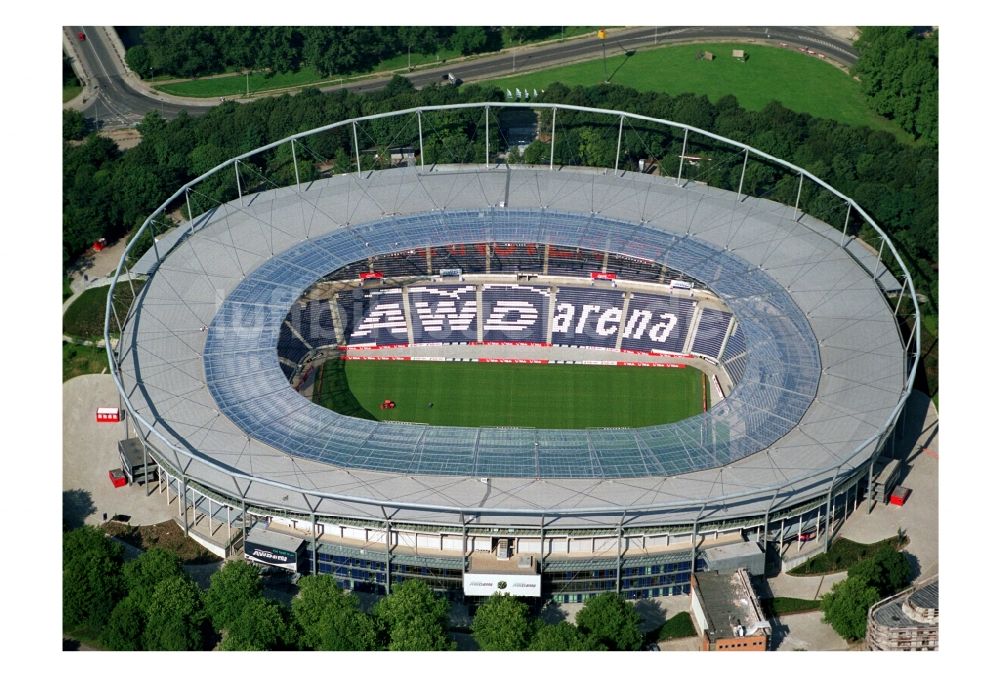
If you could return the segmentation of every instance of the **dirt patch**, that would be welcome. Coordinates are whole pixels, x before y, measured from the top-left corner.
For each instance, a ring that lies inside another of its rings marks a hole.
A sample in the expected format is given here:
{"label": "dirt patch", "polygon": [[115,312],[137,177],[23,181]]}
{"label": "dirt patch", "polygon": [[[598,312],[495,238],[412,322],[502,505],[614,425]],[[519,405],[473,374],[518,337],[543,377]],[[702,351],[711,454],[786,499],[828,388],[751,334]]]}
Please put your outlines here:
{"label": "dirt patch", "polygon": [[98,135],[109,139],[115,143],[119,150],[126,150],[134,147],[138,145],[141,139],[141,135],[139,131],[135,129],[128,128],[124,129],[105,130],[98,133]]}
{"label": "dirt patch", "polygon": [[135,547],[146,550],[156,547],[176,553],[184,564],[199,564],[214,563],[222,560],[191,539],[186,537],[178,524],[171,520],[149,526],[134,526],[112,519],[100,526],[105,532]]}
{"label": "dirt patch", "polygon": [[853,43],[859,37],[860,32],[857,26],[826,26],[821,28],[825,33],[841,40]]}

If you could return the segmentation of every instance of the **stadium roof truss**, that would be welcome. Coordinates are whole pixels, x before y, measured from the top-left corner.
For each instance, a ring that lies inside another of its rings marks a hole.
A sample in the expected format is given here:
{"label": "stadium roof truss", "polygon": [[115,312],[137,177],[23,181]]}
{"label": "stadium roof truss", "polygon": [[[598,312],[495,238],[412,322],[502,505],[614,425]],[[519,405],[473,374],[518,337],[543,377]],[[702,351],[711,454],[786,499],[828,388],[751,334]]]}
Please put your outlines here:
{"label": "stadium roof truss", "polygon": [[[743,194],[743,178],[736,193],[683,179],[683,160],[674,178],[582,166],[434,165],[363,172],[356,140],[357,172],[304,183],[296,183],[244,194],[239,171],[253,155],[284,146],[305,155],[311,135],[382,118],[425,115],[431,111],[481,107],[488,122],[500,104],[464,104],[416,109],[349,120],[300,134],[228,161],[183,187],[152,214],[124,254],[113,283],[119,285],[129,253],[170,206],[191,197],[205,179],[227,171],[235,173],[240,198],[212,207],[185,223],[158,239],[130,272],[150,275],[125,318],[116,314],[109,294],[104,335],[121,329],[117,349],[108,348],[113,373],[129,414],[155,456],[187,479],[245,502],[305,513],[381,519],[447,522],[472,516],[509,523],[546,515],[570,523],[617,523],[627,513],[632,524],[690,522],[713,513],[736,519],[814,499],[871,462],[894,425],[912,387],[919,344],[919,316],[909,337],[900,334],[896,317],[904,293],[915,300],[912,281],[890,240],[855,202],[798,167],[735,142],[683,125],[621,112],[540,103],[502,105],[556,112],[565,109],[658,126],[683,136],[683,148],[698,134],[744,154],[776,166],[824,191],[870,225],[881,239],[877,255],[836,229],[791,206]],[[601,250],[656,261],[705,282],[733,311],[743,330],[748,355],[745,375],[730,396],[704,414],[673,424],[626,430],[463,429],[374,422],[345,417],[311,403],[293,390],[279,368],[276,346],[280,325],[292,305],[315,280],[352,261],[407,249],[486,241],[537,243]],[[885,250],[905,277],[901,288],[881,259]],[[885,291],[899,295],[894,307]]]}

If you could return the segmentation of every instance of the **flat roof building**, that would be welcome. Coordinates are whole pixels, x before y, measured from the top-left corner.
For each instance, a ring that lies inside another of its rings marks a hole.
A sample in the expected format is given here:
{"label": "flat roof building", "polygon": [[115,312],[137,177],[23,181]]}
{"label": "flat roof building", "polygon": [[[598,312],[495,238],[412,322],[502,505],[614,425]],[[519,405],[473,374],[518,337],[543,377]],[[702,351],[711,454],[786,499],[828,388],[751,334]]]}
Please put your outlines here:
{"label": "flat roof building", "polygon": [[700,650],[709,651],[766,651],[771,630],[752,587],[749,574],[744,567],[731,573],[709,572],[692,574],[691,595],[692,614],[702,639]]}

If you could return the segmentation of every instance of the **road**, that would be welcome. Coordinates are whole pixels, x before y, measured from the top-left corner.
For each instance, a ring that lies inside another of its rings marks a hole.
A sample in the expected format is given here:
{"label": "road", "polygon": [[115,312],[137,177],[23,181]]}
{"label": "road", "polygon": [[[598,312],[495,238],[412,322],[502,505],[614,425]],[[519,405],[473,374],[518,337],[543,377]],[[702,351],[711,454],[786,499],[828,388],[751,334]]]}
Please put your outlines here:
{"label": "road", "polygon": [[[84,115],[104,128],[127,127],[136,124],[148,111],[157,110],[167,119],[175,118],[182,109],[193,115],[204,113],[215,101],[189,101],[159,94],[127,74],[105,27],[64,26],[73,56],[77,57],[88,86],[85,92]],[[663,45],[715,40],[760,40],[813,50],[844,66],[850,67],[857,61],[857,54],[848,43],[833,37],[815,27],[716,27],[682,26],[678,27],[645,27],[609,30],[606,49],[613,53]],[[532,71],[573,62],[602,58],[602,44],[595,36],[537,45],[531,45],[412,72],[406,75],[417,88],[440,82],[450,71],[466,82],[504,77],[520,72]],[[381,89],[389,77],[377,77],[322,88],[324,92],[340,89],[363,92]],[[77,40],[78,32],[86,34],[86,41]]]}
{"label": "road", "polygon": [[[206,107],[165,102],[142,93],[125,83],[125,71],[121,59],[117,57],[103,27],[85,26],[63,27],[70,40],[75,43],[73,56],[77,58],[86,80],[83,109],[85,116],[94,121],[102,128],[116,128],[132,126],[152,110],[160,111],[165,118],[174,119],[182,110],[202,112]],[[87,37],[80,42],[76,35],[81,32]]]}

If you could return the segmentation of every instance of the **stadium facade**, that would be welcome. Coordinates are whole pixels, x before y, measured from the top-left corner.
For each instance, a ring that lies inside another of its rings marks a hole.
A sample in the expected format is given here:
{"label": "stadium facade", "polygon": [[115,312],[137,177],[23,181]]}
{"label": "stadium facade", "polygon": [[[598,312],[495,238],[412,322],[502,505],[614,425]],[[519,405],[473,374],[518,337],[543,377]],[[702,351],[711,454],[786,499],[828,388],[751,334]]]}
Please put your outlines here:
{"label": "stadium facade", "polygon": [[[690,574],[709,566],[708,548],[738,541],[782,541],[821,531],[828,542],[831,525],[864,504],[874,470],[888,453],[914,379],[919,343],[919,316],[905,334],[898,314],[917,311],[912,281],[890,240],[857,204],[800,167],[696,128],[628,113],[552,104],[489,103],[428,107],[347,120],[288,138],[229,160],[180,189],[147,220],[118,265],[105,316],[109,358],[128,418],[126,433],[138,437],[185,523],[205,520],[226,546],[289,536],[302,546],[275,549],[305,572],[334,574],[349,588],[381,591],[416,576],[445,591],[478,596],[497,589],[573,602],[608,589],[636,598],[689,592]],[[411,359],[448,345],[474,355],[488,355],[493,343],[505,345],[507,358],[526,346],[581,355],[571,360],[686,361],[719,376],[724,396],[701,415],[671,424],[632,429],[571,430],[443,427],[362,420],[319,407],[298,392],[311,361],[326,350]],[[504,162],[503,110],[535,109],[551,149],[548,166]],[[559,138],[585,127],[616,141],[613,168],[555,164]],[[457,116],[478,119],[465,138],[483,163],[425,163],[424,145]],[[330,165],[317,149],[332,138],[349,139],[356,171],[301,180],[299,168]],[[113,292],[142,277],[146,280],[127,312],[117,310]],[[324,301],[310,306],[309,295],[325,282],[335,284]],[[164,215],[177,208],[187,219],[164,233]],[[842,227],[833,227],[806,212],[843,214]],[[302,332],[306,323],[327,332],[322,346]],[[663,135],[657,156],[643,153],[651,134]],[[139,242],[153,242],[141,258],[130,255]],[[860,229],[873,239],[870,247],[850,233]],[[349,281],[361,272],[379,282]]]}

